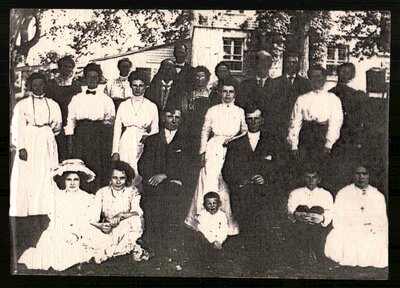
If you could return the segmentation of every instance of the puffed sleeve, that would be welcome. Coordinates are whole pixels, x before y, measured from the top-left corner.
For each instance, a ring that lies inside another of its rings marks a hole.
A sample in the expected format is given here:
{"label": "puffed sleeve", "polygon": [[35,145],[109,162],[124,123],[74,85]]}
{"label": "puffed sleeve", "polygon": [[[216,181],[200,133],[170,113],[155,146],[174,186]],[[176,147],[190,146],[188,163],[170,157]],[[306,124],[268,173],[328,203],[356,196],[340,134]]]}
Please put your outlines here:
{"label": "puffed sleeve", "polygon": [[153,103],[151,103],[152,105],[152,118],[148,135],[153,135],[159,133],[159,117],[158,110],[157,106]]}
{"label": "puffed sleeve", "polygon": [[287,214],[288,218],[290,221],[295,222],[294,213],[299,205],[299,190],[294,190],[289,194],[287,206]]}
{"label": "puffed sleeve", "polygon": [[200,145],[200,149],[199,154],[203,154],[206,150],[206,146],[212,129],[211,124],[212,126],[212,110],[210,107],[207,112],[205,116],[205,118],[201,133]]}
{"label": "puffed sleeve", "polygon": [[117,153],[119,153],[119,147],[122,130],[122,113],[123,115],[125,110],[124,107],[125,107],[123,103],[122,102],[118,109],[115,120],[114,125],[113,135],[113,139],[112,154]]}
{"label": "puffed sleeve", "polygon": [[61,110],[58,104],[55,102],[51,100],[47,100],[52,102],[51,109],[51,117],[52,117],[50,125],[55,135],[58,135],[60,132],[62,128],[62,119]]}
{"label": "puffed sleeve", "polygon": [[25,137],[24,137],[26,133],[24,131],[26,127],[27,123],[23,110],[23,100],[19,102],[18,102],[15,107],[13,113],[11,124],[11,144],[16,147],[17,151],[21,149],[25,148]]}
{"label": "puffed sleeve", "polygon": [[143,211],[140,205],[141,197],[140,193],[139,192],[136,187],[131,187],[132,191],[131,192],[131,200],[130,211],[128,212],[136,212],[140,215],[138,216],[143,216]]}
{"label": "puffed sleeve", "polygon": [[302,108],[302,97],[299,97],[296,101],[292,111],[290,124],[289,127],[288,133],[288,137],[287,139],[292,148],[292,150],[298,150],[299,138],[300,129],[301,129],[303,121]]}
{"label": "puffed sleeve", "polygon": [[329,118],[328,129],[326,136],[326,142],[325,147],[331,149],[335,142],[339,139],[340,135],[340,130],[342,126],[343,122],[343,112],[341,103],[340,99],[336,96],[334,96],[334,101],[331,101],[331,109],[330,111],[331,113]]}
{"label": "puffed sleeve", "polygon": [[106,124],[113,125],[115,117],[115,107],[114,103],[110,97],[106,96],[103,98],[104,104],[104,124]]}
{"label": "puffed sleeve", "polygon": [[77,109],[79,109],[79,104],[76,97],[78,96],[74,96],[68,106],[68,110],[67,123],[65,127],[64,126],[65,134],[66,135],[72,135],[74,134],[74,130],[76,126],[77,116]]}

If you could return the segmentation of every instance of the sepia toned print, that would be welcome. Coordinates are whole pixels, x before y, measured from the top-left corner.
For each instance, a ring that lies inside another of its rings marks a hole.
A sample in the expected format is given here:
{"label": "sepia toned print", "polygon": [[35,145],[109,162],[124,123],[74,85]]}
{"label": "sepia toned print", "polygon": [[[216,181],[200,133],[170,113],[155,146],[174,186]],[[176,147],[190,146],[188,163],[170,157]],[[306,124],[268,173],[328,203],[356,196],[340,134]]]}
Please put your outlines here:
{"label": "sepia toned print", "polygon": [[232,277],[330,279],[388,279],[388,273],[388,155],[388,112],[390,68],[390,11],[244,10],[13,9],[10,13],[11,168],[10,189],[11,273],[30,275],[151,276],[174,277]]}

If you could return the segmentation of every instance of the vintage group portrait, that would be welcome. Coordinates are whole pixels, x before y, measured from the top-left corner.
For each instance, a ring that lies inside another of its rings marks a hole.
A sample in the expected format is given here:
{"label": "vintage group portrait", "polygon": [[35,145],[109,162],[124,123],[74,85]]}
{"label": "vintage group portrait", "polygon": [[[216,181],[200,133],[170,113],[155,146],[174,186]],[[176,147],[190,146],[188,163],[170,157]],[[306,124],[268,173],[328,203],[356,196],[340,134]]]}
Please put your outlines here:
{"label": "vintage group portrait", "polygon": [[388,251],[388,169],[391,12],[384,10],[268,10],[10,9],[10,196],[9,201],[11,275],[186,277],[385,280],[389,278]]}

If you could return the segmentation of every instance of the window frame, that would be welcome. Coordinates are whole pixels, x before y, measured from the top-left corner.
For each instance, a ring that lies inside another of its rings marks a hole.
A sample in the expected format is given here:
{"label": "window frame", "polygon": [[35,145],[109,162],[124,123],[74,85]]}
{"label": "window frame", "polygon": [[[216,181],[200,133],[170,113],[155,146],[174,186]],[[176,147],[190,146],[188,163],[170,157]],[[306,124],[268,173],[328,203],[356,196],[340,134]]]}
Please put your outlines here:
{"label": "window frame", "polygon": [[[223,49],[224,53],[223,58],[222,60],[230,65],[230,70],[232,74],[242,74],[244,71],[244,40],[246,39],[239,37],[224,37],[222,38],[223,44]],[[235,41],[240,41],[240,54],[235,54]],[[225,45],[226,41],[230,41],[229,46],[230,46],[230,53],[226,55],[225,49],[228,45]],[[233,68],[233,64],[235,63],[239,63],[241,68],[240,70],[234,70]],[[240,60],[234,59],[236,57],[240,57],[241,59]],[[230,58],[225,58],[227,56]]]}

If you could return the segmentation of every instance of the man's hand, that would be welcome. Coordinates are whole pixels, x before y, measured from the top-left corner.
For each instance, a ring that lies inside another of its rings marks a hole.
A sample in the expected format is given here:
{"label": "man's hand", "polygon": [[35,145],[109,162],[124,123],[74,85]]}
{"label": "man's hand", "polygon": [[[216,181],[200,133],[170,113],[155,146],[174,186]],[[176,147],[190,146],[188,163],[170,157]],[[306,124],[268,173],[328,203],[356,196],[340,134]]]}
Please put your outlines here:
{"label": "man's hand", "polygon": [[152,186],[156,187],[157,186],[161,183],[166,179],[167,179],[167,175],[163,174],[157,174],[153,176],[149,179],[148,183]]}
{"label": "man's hand", "polygon": [[23,148],[24,149],[20,149],[19,152],[19,158],[24,161],[27,161],[28,155],[27,150]]}
{"label": "man's hand", "polygon": [[307,214],[309,213],[305,212],[294,212],[294,217],[296,221],[299,221],[304,223],[308,223],[308,218]]}
{"label": "man's hand", "polygon": [[307,216],[307,222],[310,224],[314,224],[312,225],[319,224],[324,221],[324,216],[320,214],[314,213],[307,213],[306,218]]}
{"label": "man's hand", "polygon": [[299,158],[299,150],[291,150],[290,154],[291,154],[292,157],[296,160],[300,159]]}
{"label": "man's hand", "polygon": [[112,156],[111,160],[114,161],[120,161],[120,157],[119,153],[114,153]]}
{"label": "man's hand", "polygon": [[323,152],[323,153],[327,155],[331,154],[331,149],[326,147],[324,147]]}
{"label": "man's hand", "polygon": [[118,226],[120,222],[123,219],[121,219],[122,217],[118,214],[114,216],[110,221],[111,226],[114,227]]}
{"label": "man's hand", "polygon": [[264,180],[263,176],[259,175],[254,175],[252,178],[253,183],[259,184],[260,185],[264,185],[265,183],[265,178]]}
{"label": "man's hand", "polygon": [[218,249],[222,249],[222,245],[219,241],[215,241],[214,243],[213,241],[214,248]]}

